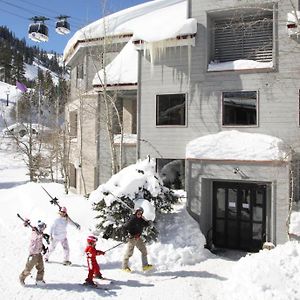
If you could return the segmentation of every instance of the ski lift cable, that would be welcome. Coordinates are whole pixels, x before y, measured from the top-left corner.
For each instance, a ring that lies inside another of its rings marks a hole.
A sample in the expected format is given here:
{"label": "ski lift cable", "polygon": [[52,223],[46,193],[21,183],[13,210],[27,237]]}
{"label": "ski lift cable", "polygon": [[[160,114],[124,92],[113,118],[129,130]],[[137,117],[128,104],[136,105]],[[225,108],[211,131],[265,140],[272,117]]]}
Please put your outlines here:
{"label": "ski lift cable", "polygon": [[0,2],[1,2],[7,5],[11,6],[15,8],[21,9],[22,11],[26,11],[32,14],[39,14],[39,12],[31,10],[25,7],[20,6],[15,4],[9,3],[9,2],[4,0],[0,0]]}
{"label": "ski lift cable", "polygon": [[[18,9],[21,9],[22,11],[26,11],[30,13],[32,15],[42,15],[44,14],[35,10],[31,10],[27,8],[14,4],[10,3],[9,2],[4,0],[0,0],[0,2]],[[56,15],[55,17],[51,16],[44,16],[46,17],[50,20],[55,20],[57,19]],[[82,26],[78,24],[74,26],[75,28],[80,29]],[[12,14],[17,16],[17,15],[13,13],[6,10],[7,13]],[[73,23],[76,24],[73,22],[72,21],[72,25],[73,27]],[[4,11],[2,8],[0,9]]]}
{"label": "ski lift cable", "polygon": [[24,19],[28,21],[28,18],[25,17],[9,11],[4,9],[0,7],[0,10],[8,14],[13,15],[22,19]]}
{"label": "ski lift cable", "polygon": [[[33,3],[29,1],[23,0],[18,0],[23,3],[24,3],[24,2],[31,5],[42,9],[43,10],[47,11],[51,11],[53,13],[57,15],[59,15],[61,14],[57,11],[53,10],[54,9],[44,7],[35,3]],[[72,17],[73,20],[75,20],[75,19],[79,21],[81,23],[84,21],[80,19],[75,17]]]}
{"label": "ski lift cable", "polygon": [[[53,15],[52,17],[48,16],[49,19],[57,19],[57,17],[56,16],[65,15],[53,10],[33,3],[29,1],[21,1],[35,6],[36,7],[38,7],[48,12],[50,11],[56,15],[54,18]],[[82,20],[78,18],[74,17],[72,17],[72,28],[73,27],[77,29],[78,29],[82,28],[83,24],[85,24],[86,23]],[[0,1],[12,6],[23,9],[23,7],[18,5],[13,5],[4,0],[0,0]],[[28,11],[32,13],[33,14],[45,15],[45,13],[43,13],[35,11],[30,11],[29,9],[25,9]],[[74,21],[73,20],[78,20],[78,22]],[[71,18],[69,15],[68,18]]]}

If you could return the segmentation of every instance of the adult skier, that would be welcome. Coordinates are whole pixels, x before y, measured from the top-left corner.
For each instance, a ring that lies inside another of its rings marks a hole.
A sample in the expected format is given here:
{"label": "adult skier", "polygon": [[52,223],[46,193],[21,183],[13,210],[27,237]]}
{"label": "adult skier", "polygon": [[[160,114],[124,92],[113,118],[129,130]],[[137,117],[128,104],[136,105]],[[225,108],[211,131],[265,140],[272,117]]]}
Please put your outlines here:
{"label": "adult skier", "polygon": [[43,245],[43,232],[46,228],[46,224],[42,221],[38,221],[38,223],[36,227],[31,226],[29,220],[24,220],[24,227],[30,226],[32,229],[32,233],[30,243],[29,251],[29,255],[26,263],[25,268],[19,276],[20,283],[25,286],[25,279],[30,273],[34,266],[37,270],[36,279],[36,284],[45,284],[44,277],[44,264],[42,254],[44,246]]}
{"label": "adult skier", "polygon": [[144,228],[151,224],[143,218],[144,209],[140,207],[135,210],[133,215],[128,222],[124,225],[124,232],[128,237],[127,248],[125,254],[123,258],[122,269],[127,272],[131,272],[128,263],[129,263],[129,259],[133,254],[135,246],[137,247],[141,253],[142,265],[143,270],[146,271],[151,269],[154,267],[148,263],[147,254],[147,249],[144,242],[141,237],[142,232]]}
{"label": "adult skier", "polygon": [[67,235],[67,228],[68,224],[74,225],[77,229],[81,229],[80,228],[79,224],[72,222],[68,216],[66,207],[61,207],[59,211],[59,217],[56,219],[51,227],[50,232],[50,238],[51,242],[49,247],[49,251],[46,253],[45,257],[45,261],[48,262],[50,256],[55,249],[59,242],[62,246],[64,253],[64,259],[63,264],[65,265],[69,265],[72,263],[69,259],[70,252],[68,240]]}

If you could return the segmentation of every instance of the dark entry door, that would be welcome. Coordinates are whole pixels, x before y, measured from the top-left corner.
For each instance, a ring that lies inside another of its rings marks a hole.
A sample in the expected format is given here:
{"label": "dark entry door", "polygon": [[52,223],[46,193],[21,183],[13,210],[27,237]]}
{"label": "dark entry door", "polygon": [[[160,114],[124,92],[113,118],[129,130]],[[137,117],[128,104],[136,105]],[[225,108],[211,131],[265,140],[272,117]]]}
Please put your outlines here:
{"label": "dark entry door", "polygon": [[263,242],[265,242],[266,224],[266,185],[262,184],[235,182],[213,182],[213,242],[215,246],[225,248],[239,249],[249,251],[258,251],[262,246]]}

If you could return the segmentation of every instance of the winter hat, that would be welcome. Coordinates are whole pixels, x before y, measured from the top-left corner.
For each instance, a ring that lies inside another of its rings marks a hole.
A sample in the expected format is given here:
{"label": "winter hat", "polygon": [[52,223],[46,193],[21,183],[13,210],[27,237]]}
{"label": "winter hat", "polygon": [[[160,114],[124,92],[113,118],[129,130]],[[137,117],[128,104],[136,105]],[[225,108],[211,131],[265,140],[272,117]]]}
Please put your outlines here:
{"label": "winter hat", "polygon": [[138,213],[136,212],[141,212],[143,214],[144,213],[144,209],[141,207],[139,207],[135,209],[134,214]]}
{"label": "winter hat", "polygon": [[87,237],[87,242],[90,243],[96,243],[98,240],[98,238],[92,235],[91,235]]}
{"label": "winter hat", "polygon": [[65,207],[61,207],[59,211],[65,213],[67,213],[67,208]]}
{"label": "winter hat", "polygon": [[39,220],[37,224],[37,226],[39,230],[39,231],[43,231],[47,226],[45,223],[40,220]]}

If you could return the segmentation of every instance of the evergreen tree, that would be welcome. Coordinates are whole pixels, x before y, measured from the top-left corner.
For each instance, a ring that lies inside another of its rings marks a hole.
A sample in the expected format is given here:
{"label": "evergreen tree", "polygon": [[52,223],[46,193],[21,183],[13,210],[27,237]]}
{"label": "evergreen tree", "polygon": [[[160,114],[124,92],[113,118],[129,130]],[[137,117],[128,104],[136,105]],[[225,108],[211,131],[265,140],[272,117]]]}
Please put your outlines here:
{"label": "evergreen tree", "polygon": [[[156,215],[165,212],[171,212],[173,204],[178,203],[178,198],[173,191],[163,186],[162,180],[159,177],[155,172],[155,162],[149,159],[123,169],[118,173],[125,172],[131,167],[130,179],[131,177],[132,182],[126,182],[129,187],[130,193],[122,193],[117,196],[115,194],[115,189],[121,185],[117,178],[123,176],[117,173],[105,184],[101,185],[95,192],[99,197],[92,208],[98,213],[96,218],[97,218],[99,222],[96,227],[102,233],[104,238],[111,238],[120,241],[125,241],[126,239],[123,232],[123,225],[129,220],[135,205],[135,201],[138,199],[144,199],[149,201],[155,207]],[[158,231],[153,223],[147,230],[143,238],[147,241],[156,240],[158,235]],[[145,169],[140,167],[146,165]]]}

